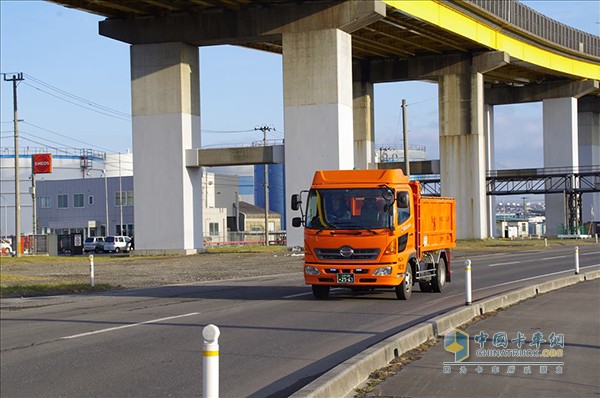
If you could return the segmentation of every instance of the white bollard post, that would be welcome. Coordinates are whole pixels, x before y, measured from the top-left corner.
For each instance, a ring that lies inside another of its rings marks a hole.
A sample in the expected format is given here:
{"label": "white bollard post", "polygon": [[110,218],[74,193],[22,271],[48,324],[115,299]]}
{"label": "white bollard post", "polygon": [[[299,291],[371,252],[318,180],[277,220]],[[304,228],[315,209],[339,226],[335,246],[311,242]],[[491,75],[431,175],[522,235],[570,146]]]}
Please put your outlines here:
{"label": "white bollard post", "polygon": [[471,261],[466,259],[465,264],[465,297],[466,297],[465,301],[465,305],[471,305],[472,300],[471,283]]}
{"label": "white bollard post", "polygon": [[94,256],[90,254],[89,256],[90,272],[90,281],[91,287],[94,287],[95,285],[94,277],[95,279],[94,272]]}
{"label": "white bollard post", "polygon": [[219,348],[218,339],[221,332],[217,326],[211,324],[204,327],[202,334],[204,339],[203,352],[203,385],[202,398],[219,398]]}
{"label": "white bollard post", "polygon": [[579,274],[579,250],[578,246],[575,246],[575,273],[576,275]]}
{"label": "white bollard post", "polygon": [[598,235],[596,232],[595,237],[596,244],[598,244]]}
{"label": "white bollard post", "polygon": [[545,243],[545,247],[549,246],[548,245],[547,242],[547,238],[544,238]]}

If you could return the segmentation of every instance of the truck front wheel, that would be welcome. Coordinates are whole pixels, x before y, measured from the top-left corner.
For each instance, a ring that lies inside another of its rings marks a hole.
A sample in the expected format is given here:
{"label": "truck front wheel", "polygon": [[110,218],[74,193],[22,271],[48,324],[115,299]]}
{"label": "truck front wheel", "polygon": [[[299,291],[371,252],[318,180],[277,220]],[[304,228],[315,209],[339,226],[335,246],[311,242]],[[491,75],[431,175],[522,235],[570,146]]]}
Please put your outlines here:
{"label": "truck front wheel", "polygon": [[395,292],[398,299],[402,300],[406,300],[410,299],[412,292],[412,284],[413,280],[412,271],[412,267],[409,262],[406,267],[405,277],[401,284],[395,287]]}
{"label": "truck front wheel", "polygon": [[312,285],[312,288],[313,294],[315,298],[323,300],[328,298],[330,290],[330,286],[316,285]]}
{"label": "truck front wheel", "polygon": [[437,267],[436,274],[431,281],[432,290],[438,293],[442,291],[445,285],[446,281],[446,261],[444,257],[441,257]]}

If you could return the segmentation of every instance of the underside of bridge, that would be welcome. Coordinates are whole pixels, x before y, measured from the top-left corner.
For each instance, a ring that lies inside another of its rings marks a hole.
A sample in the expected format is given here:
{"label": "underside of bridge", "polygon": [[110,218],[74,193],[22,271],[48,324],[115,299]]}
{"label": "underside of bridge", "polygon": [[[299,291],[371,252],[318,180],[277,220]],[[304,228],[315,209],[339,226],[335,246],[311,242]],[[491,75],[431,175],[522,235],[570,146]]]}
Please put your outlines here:
{"label": "underside of bridge", "polygon": [[[150,253],[155,250],[190,253],[202,248],[201,214],[198,170],[185,155],[200,145],[198,46],[230,44],[283,54],[286,185],[287,196],[308,187],[315,169],[344,169],[373,167],[373,83],[424,79],[438,83],[442,195],[457,197],[457,221],[459,238],[484,238],[489,235],[484,173],[493,163],[493,105],[544,100],[544,123],[564,130],[543,127],[548,148],[569,148],[559,161],[567,164],[554,164],[548,154],[548,166],[579,166],[578,99],[591,97],[592,105],[584,118],[585,162],[600,163],[599,125],[600,38],[574,30],[568,31],[571,41],[552,41],[522,21],[536,20],[540,15],[516,2],[455,1],[441,2],[430,0],[415,2],[387,1],[193,0],[113,0],[57,0],[52,2],[107,17],[99,25],[99,34],[131,44],[134,163],[136,196],[146,198],[135,206],[136,246]],[[174,217],[159,217],[163,202],[182,203]],[[289,230],[288,246],[303,245],[301,230]],[[174,187],[167,192],[155,186],[155,180],[172,181]],[[541,17],[539,25],[552,32],[557,23]],[[507,23],[506,12],[515,19]],[[495,3],[499,10],[485,8]],[[199,152],[193,151],[196,163]]]}

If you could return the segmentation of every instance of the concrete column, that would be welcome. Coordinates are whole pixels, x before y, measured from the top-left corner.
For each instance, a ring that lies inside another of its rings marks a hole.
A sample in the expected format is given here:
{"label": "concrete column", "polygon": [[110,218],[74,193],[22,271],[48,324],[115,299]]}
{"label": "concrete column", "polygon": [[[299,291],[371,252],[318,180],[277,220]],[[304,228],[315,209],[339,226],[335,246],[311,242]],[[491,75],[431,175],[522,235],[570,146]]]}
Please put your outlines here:
{"label": "concrete column", "polygon": [[373,83],[365,81],[355,81],[353,84],[353,108],[354,130],[354,166],[359,169],[369,169],[374,159],[374,120]]}
{"label": "concrete column", "polygon": [[[486,170],[495,170],[495,147],[494,124],[494,109],[492,105],[484,104],[484,128],[486,140]],[[496,197],[489,195],[487,199],[488,227],[488,237],[492,237],[496,236]]]}
{"label": "concrete column", "polygon": [[[596,96],[586,96],[578,100],[578,118],[579,166],[583,168],[595,166],[596,168],[600,166],[600,97]],[[596,192],[583,195],[583,209],[582,214],[583,222],[596,221],[600,220],[600,193]],[[594,214],[592,217],[592,208]]]}
{"label": "concrete column", "polygon": [[180,43],[163,43],[161,44],[132,45],[131,53],[133,132],[135,208],[134,212],[136,252],[147,254],[169,253],[180,254],[191,254],[203,248],[201,201],[202,191],[201,168],[185,168],[185,150],[200,147],[199,48]]}
{"label": "concrete column", "polygon": [[467,64],[461,72],[444,72],[439,79],[440,155],[441,195],[455,197],[457,205],[457,238],[462,239],[482,239],[487,237],[487,224],[485,188],[486,152],[484,129],[483,104],[483,75],[479,73],[471,73]]}
{"label": "concrete column", "polygon": [[[579,165],[578,148],[577,103],[577,99],[573,98],[543,99],[543,132],[544,168],[551,168],[561,167],[570,169]],[[556,236],[559,231],[559,226],[566,224],[565,199],[564,195],[558,194],[545,194],[546,218],[546,234],[550,236]]]}
{"label": "concrete column", "polygon": [[[351,39],[351,35],[337,29],[328,29],[283,34],[284,123],[286,132],[285,159],[286,202],[289,207],[289,197],[294,193],[309,188],[315,171],[319,169],[352,169],[354,165],[353,135]],[[303,229],[288,227],[287,232],[288,246],[303,246]],[[287,215],[287,225],[291,226],[291,218],[299,214],[289,211]]]}

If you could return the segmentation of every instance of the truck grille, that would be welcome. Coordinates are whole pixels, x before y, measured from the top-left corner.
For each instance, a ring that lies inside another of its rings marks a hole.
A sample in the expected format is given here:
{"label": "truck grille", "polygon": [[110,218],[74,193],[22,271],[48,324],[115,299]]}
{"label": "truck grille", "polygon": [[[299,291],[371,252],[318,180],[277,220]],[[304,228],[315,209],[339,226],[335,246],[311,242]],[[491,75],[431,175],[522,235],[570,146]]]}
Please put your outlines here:
{"label": "truck grille", "polygon": [[376,260],[381,250],[377,248],[372,249],[353,249],[353,253],[349,256],[345,257],[341,255],[340,249],[315,249],[315,252],[319,260]]}

